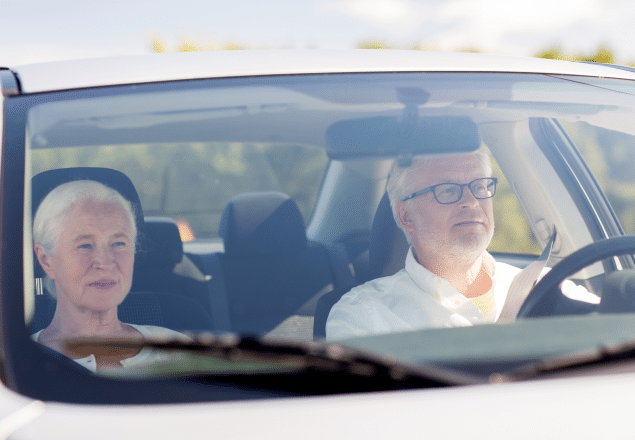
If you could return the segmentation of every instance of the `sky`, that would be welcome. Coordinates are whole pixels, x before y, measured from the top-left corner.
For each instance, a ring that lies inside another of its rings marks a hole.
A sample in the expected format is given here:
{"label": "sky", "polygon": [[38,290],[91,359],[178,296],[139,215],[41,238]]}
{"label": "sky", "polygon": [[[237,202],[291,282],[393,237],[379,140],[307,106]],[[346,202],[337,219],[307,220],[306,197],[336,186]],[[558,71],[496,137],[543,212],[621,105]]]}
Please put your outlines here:
{"label": "sky", "polygon": [[234,44],[253,49],[351,49],[365,41],[381,41],[395,48],[407,48],[417,45],[429,49],[449,51],[471,49],[498,54],[529,56],[556,45],[569,54],[593,54],[600,45],[609,46],[615,55],[617,63],[624,64],[635,61],[635,1],[629,0],[222,0],[100,0],[0,0],[0,67],[49,61],[150,53],[153,40],[160,39],[170,51],[185,41],[204,47],[222,48]]}

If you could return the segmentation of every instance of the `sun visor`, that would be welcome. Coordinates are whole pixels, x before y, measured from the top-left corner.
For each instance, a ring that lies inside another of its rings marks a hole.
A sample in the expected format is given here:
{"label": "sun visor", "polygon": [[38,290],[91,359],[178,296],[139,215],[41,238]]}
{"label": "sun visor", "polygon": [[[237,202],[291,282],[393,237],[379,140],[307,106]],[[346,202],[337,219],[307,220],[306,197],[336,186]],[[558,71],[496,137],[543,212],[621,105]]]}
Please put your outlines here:
{"label": "sun visor", "polygon": [[439,116],[411,119],[406,123],[399,117],[377,117],[347,120],[332,124],[328,129],[326,135],[327,152],[331,158],[336,160],[370,157],[411,157],[419,155],[457,154],[473,152],[481,146],[481,140],[477,124],[470,118],[465,116]]}

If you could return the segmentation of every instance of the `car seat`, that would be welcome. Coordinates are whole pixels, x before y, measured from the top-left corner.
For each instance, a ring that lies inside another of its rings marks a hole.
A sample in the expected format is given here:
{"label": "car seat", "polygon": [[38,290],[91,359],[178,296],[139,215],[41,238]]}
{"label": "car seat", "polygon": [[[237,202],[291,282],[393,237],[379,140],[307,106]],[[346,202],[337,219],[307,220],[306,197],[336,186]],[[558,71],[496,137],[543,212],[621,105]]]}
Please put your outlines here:
{"label": "car seat", "polygon": [[192,255],[185,254],[183,244],[176,221],[167,217],[146,217],[144,242],[146,247],[144,262],[135,268],[132,285],[132,291],[145,291],[171,293],[184,296],[198,302],[207,312],[211,316],[210,311],[211,307],[209,298],[210,290],[209,282],[211,277],[206,275],[192,260]]}
{"label": "car seat", "polygon": [[[369,247],[369,279],[373,279],[392,275],[404,268],[406,257],[409,247],[405,234],[397,225],[394,218],[387,193],[385,193],[377,208],[371,228]],[[320,339],[326,337],[325,327],[328,316],[332,307],[349,289],[337,289],[323,295],[318,301],[316,306],[314,324],[314,339]]]}
{"label": "car seat", "polygon": [[[212,321],[200,305],[191,299],[160,292],[131,292],[119,307],[120,320],[135,324],[156,325],[178,330],[212,330]],[[129,178],[121,172],[109,168],[77,167],[43,171],[32,178],[32,212],[34,216],[39,204],[52,189],[63,183],[75,180],[95,180],[116,190],[132,204],[138,233],[138,241],[134,270],[147,270],[143,265],[156,263],[153,259],[148,260],[147,244],[145,240],[145,225],[142,208],[137,192]],[[29,326],[30,330],[34,332],[47,326],[52,316],[55,300],[43,289],[35,298],[35,313]],[[34,257],[34,278],[42,278],[45,273]]]}
{"label": "car seat", "polygon": [[[227,293],[227,299],[232,329],[237,332],[262,334],[270,332],[289,317],[305,317],[296,322],[296,334],[305,333],[310,341],[312,335],[314,310],[317,299],[326,292],[335,288],[353,285],[353,280],[343,246],[337,252],[323,244],[307,240],[304,221],[295,202],[285,194],[278,192],[256,192],[237,195],[229,201],[222,214],[219,232],[224,241],[224,253],[219,255]],[[292,333],[280,337],[293,337]]]}

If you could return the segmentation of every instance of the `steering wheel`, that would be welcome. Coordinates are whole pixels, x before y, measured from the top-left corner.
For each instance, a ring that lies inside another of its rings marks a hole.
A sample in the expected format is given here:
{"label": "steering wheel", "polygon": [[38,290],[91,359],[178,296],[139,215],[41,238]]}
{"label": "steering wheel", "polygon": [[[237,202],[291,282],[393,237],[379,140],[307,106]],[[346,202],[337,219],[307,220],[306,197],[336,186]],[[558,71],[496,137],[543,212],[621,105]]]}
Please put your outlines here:
{"label": "steering wheel", "polygon": [[[539,310],[550,304],[554,304],[561,292],[559,286],[568,277],[589,265],[604,259],[618,255],[635,253],[635,236],[619,236],[597,241],[582,248],[570,254],[553,267],[533,288],[523,303],[516,318],[523,318],[532,316]],[[612,293],[603,292],[603,297]]]}

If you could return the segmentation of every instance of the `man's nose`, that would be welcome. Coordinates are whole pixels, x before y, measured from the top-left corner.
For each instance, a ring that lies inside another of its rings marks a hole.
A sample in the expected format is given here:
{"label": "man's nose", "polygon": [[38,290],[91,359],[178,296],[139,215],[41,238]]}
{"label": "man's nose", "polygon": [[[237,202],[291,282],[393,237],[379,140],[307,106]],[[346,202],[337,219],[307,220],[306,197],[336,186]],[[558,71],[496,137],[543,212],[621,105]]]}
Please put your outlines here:
{"label": "man's nose", "polygon": [[462,207],[475,207],[479,205],[479,201],[473,194],[469,187],[465,187],[461,198],[459,202]]}

